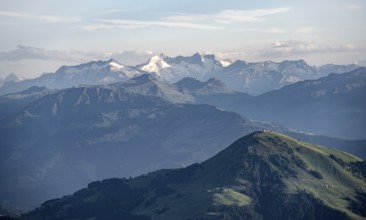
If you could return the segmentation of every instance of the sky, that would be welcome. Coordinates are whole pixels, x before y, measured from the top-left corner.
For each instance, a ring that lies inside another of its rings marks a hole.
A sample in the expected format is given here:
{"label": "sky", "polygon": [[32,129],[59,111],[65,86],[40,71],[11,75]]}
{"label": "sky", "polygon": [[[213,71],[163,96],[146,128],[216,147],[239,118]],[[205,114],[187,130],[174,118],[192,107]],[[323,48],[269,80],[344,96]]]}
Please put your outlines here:
{"label": "sky", "polygon": [[309,0],[305,1],[295,0],[271,0],[255,1],[233,0],[138,0],[131,1],[119,0],[34,0],[30,1],[20,0],[1,0],[0,9],[0,79],[11,73],[30,78],[38,76],[45,72],[54,72],[62,65],[73,65],[94,60],[114,58],[123,64],[130,65],[144,62],[154,54],[162,53],[173,57],[179,55],[189,56],[197,52],[215,54],[219,59],[242,60],[253,62],[269,60],[275,61],[303,59],[311,65],[322,65],[327,63],[346,64],[366,61],[366,0]]}

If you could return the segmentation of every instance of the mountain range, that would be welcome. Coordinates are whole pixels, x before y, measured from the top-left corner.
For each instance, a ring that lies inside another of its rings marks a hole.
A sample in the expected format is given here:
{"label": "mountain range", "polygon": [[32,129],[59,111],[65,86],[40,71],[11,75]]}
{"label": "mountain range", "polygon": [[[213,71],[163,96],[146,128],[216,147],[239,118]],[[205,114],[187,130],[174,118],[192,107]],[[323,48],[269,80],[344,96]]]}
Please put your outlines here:
{"label": "mountain range", "polygon": [[186,77],[190,77],[205,81],[211,78],[218,78],[234,90],[256,95],[307,79],[316,79],[327,75],[331,73],[341,73],[350,71],[360,67],[354,64],[350,65],[337,65],[329,64],[317,67],[309,66],[304,60],[285,61],[278,63],[270,61],[251,63],[239,60],[232,63],[217,60],[214,55],[204,55],[197,53],[189,57],[179,56],[172,58],[162,54],[154,56],[145,63],[130,67],[123,65],[112,59],[107,61],[94,61],[76,66],[63,66],[54,73],[48,73],[34,79],[15,79],[13,75],[0,84],[0,95],[17,92],[19,92],[32,86],[44,86],[51,89],[62,89],[85,84],[89,85],[108,84],[124,81],[146,73],[149,73],[156,76],[161,80],[174,83]]}
{"label": "mountain range", "polygon": [[107,84],[115,82],[125,81],[126,80],[142,74],[143,72],[136,68],[125,66],[112,59],[105,61],[93,61],[75,66],[62,66],[54,73],[46,73],[34,79],[12,80],[6,80],[0,88],[0,94],[4,94],[15,93],[33,86],[37,86],[46,87],[50,89],[61,89],[83,85],[92,85]]}
{"label": "mountain range", "polygon": [[289,85],[277,90],[271,91],[258,96],[251,97],[247,95],[238,93],[229,94],[223,93],[219,95],[201,96],[197,100],[201,103],[212,104],[223,109],[237,112],[251,119],[262,121],[269,121],[279,123],[287,127],[293,128],[297,130],[309,131],[315,133],[351,139],[366,139],[366,104],[365,100],[366,88],[366,68],[360,68],[350,72],[339,74],[334,74],[314,80],[306,80]]}
{"label": "mountain range", "polygon": [[191,77],[203,81],[207,80],[214,77],[221,80],[234,90],[244,92],[255,95],[283,87],[283,86],[307,79],[315,79],[333,73],[341,73],[353,70],[360,66],[354,65],[334,65],[330,64],[317,67],[310,66],[303,60],[297,60],[291,61],[287,60],[279,63],[268,61],[251,63],[240,60],[230,63],[225,63],[216,59],[214,55],[202,55],[197,53],[190,57],[179,56],[174,58],[168,57],[163,54],[152,57],[149,61],[144,64],[138,65],[138,68],[147,72],[156,74],[163,79],[172,83],[176,82],[185,77]]}
{"label": "mountain range", "polygon": [[[258,96],[253,96],[240,92],[235,91],[215,77],[203,82],[193,78],[185,78],[173,84],[164,83],[152,76],[148,76],[152,79],[148,82],[144,82],[138,87],[128,81],[120,85],[133,85],[134,90],[143,94],[155,95],[176,103],[185,103],[208,104],[230,111],[234,111],[248,118],[260,121],[274,122],[296,130],[300,130],[325,135],[350,139],[366,139],[366,106],[364,100],[366,92],[366,68],[362,67],[347,73],[337,74],[333,74],[314,80],[307,80],[295,83],[273,91],[268,92]],[[144,87],[150,88],[149,92],[145,91],[137,91],[136,88]],[[152,82],[155,86],[151,86]]]}
{"label": "mountain range", "polygon": [[45,202],[38,208],[24,215],[24,219],[157,219],[269,219],[273,220],[300,219],[312,220],[319,219],[365,219],[366,194],[364,190],[366,186],[366,163],[349,154],[339,151],[298,141],[281,134],[270,132],[255,132],[236,141],[231,145],[213,157],[201,163],[194,164],[182,169],[161,170],[143,175],[135,178],[109,179],[90,183],[87,188],[83,188],[71,195]]}
{"label": "mountain range", "polygon": [[48,90],[41,87],[34,87],[17,94],[2,96],[3,103],[13,107],[14,113],[2,119],[0,127],[0,143],[1,147],[0,165],[7,168],[0,170],[0,175],[8,177],[0,179],[2,204],[9,204],[21,207],[32,207],[47,199],[67,194],[94,180],[111,177],[134,176],[161,168],[183,167],[196,162],[200,162],[212,156],[236,139],[257,130],[270,129],[288,134],[300,140],[306,140],[312,143],[335,147],[357,155],[362,158],[366,158],[366,141],[351,141],[297,132],[275,124],[252,121],[237,113],[221,110],[211,105],[197,104],[199,97],[221,95],[247,97],[251,96],[230,90],[219,80],[213,79],[203,82],[188,78],[174,84],[163,82],[153,76],[145,74],[124,82],[97,86],[82,86],[60,90]]}

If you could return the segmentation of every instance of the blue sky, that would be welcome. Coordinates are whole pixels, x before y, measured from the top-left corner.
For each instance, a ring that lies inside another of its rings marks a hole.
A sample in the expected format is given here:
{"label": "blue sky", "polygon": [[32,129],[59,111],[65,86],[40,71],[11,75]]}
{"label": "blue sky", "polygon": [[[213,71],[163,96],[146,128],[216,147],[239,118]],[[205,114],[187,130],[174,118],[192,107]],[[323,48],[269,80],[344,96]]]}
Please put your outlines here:
{"label": "blue sky", "polygon": [[366,4],[364,0],[330,0],[314,1],[284,0],[242,1],[228,0],[224,1],[206,0],[152,0],[118,1],[106,0],[102,1],[84,0],[34,0],[30,1],[18,0],[2,0],[0,7],[0,78],[12,72],[28,77],[33,77],[45,72],[53,72],[62,64],[71,65],[86,61],[113,57],[129,64],[140,62],[148,58],[147,50],[156,53],[163,53],[170,56],[181,55],[190,55],[196,52],[211,53],[222,59],[241,59],[254,62],[266,60],[303,59],[313,66],[328,63],[352,63],[366,59],[366,29],[364,25],[366,18]]}

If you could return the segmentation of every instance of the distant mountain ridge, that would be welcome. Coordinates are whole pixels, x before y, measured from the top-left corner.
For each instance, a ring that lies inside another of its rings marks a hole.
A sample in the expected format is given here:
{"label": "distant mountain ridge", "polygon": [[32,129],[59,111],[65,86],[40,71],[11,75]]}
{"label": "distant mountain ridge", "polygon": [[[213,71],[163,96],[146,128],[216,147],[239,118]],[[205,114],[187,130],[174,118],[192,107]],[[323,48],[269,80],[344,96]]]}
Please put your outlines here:
{"label": "distant mountain ridge", "polygon": [[[296,130],[306,131],[331,136],[352,139],[366,139],[366,106],[364,101],[366,92],[366,68],[362,67],[350,72],[339,74],[331,74],[320,79],[300,81],[276,90],[268,92],[258,96],[251,96],[247,94],[230,90],[221,82],[216,82],[217,86],[210,87],[208,83],[189,78],[183,79],[175,84],[178,88],[195,97],[195,103],[213,105],[225,110],[234,111],[251,119],[261,121],[274,122]],[[206,92],[198,92],[203,89]]]}
{"label": "distant mountain ridge", "polygon": [[63,89],[83,85],[100,85],[123,81],[145,73],[137,68],[125,66],[112,59],[105,61],[93,61],[75,66],[62,66],[54,73],[50,73],[44,74],[39,77],[32,79],[17,81],[13,81],[5,82],[1,88],[0,86],[0,94],[4,94],[18,92],[33,86],[44,86],[51,89]]}
{"label": "distant mountain ridge", "polygon": [[278,63],[270,61],[251,63],[239,60],[230,64],[226,61],[217,60],[214,55],[204,55],[197,53],[191,56],[178,56],[173,58],[162,54],[154,56],[145,63],[134,66],[125,66],[112,59],[107,61],[95,61],[75,66],[65,66],[61,67],[54,73],[48,73],[34,79],[20,79],[3,81],[0,85],[0,95],[21,91],[32,86],[44,86],[51,89],[61,89],[76,86],[83,84],[88,85],[96,85],[114,83],[124,81],[148,73],[155,75],[160,79],[168,82],[173,83],[187,77],[195,78],[202,81],[205,81],[211,78],[218,78],[234,90],[256,95],[282,87],[302,80],[319,78],[327,75],[331,73],[341,73],[350,71],[359,67],[355,64],[349,65],[337,65],[329,64],[318,67],[310,66],[303,60],[285,61]]}
{"label": "distant mountain ridge", "polygon": [[292,128],[323,134],[340,137],[356,139],[366,139],[366,104],[365,100],[366,88],[366,68],[363,67],[347,73],[337,74],[333,74],[319,79],[302,81],[284,87],[252,98],[252,99],[245,98],[236,100],[223,108],[229,110],[233,110],[247,116],[252,119],[263,121],[271,121],[279,123]]}
{"label": "distant mountain ridge", "polygon": [[350,71],[359,67],[355,64],[349,65],[337,65],[329,64],[318,67],[310,66],[303,60],[285,61],[278,63],[270,61],[251,63],[239,60],[229,65],[224,65],[212,55],[204,55],[197,53],[189,57],[178,56],[174,58],[168,57],[163,54],[154,56],[146,63],[137,67],[147,72],[154,73],[163,79],[171,83],[176,82],[185,77],[191,77],[203,81],[207,80],[214,77],[219,79],[228,85],[232,89],[256,95],[300,81],[307,79],[315,79],[333,73],[341,73]]}

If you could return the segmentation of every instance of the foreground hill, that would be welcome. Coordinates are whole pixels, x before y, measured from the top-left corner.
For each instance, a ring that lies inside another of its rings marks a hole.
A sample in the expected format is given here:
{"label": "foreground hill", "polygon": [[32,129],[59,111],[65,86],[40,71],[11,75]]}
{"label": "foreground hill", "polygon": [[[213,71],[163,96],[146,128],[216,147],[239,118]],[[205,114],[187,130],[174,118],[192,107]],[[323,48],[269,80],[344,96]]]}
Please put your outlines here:
{"label": "foreground hill", "polygon": [[365,206],[366,193],[365,172],[366,164],[358,158],[343,152],[294,140],[286,136],[272,132],[256,132],[240,139],[210,159],[200,164],[195,164],[183,169],[169,170],[162,170],[131,179],[109,179],[90,183],[88,187],[76,192],[72,195],[48,201],[39,208],[25,215],[25,219],[276,219],[361,219],[366,217]]}

